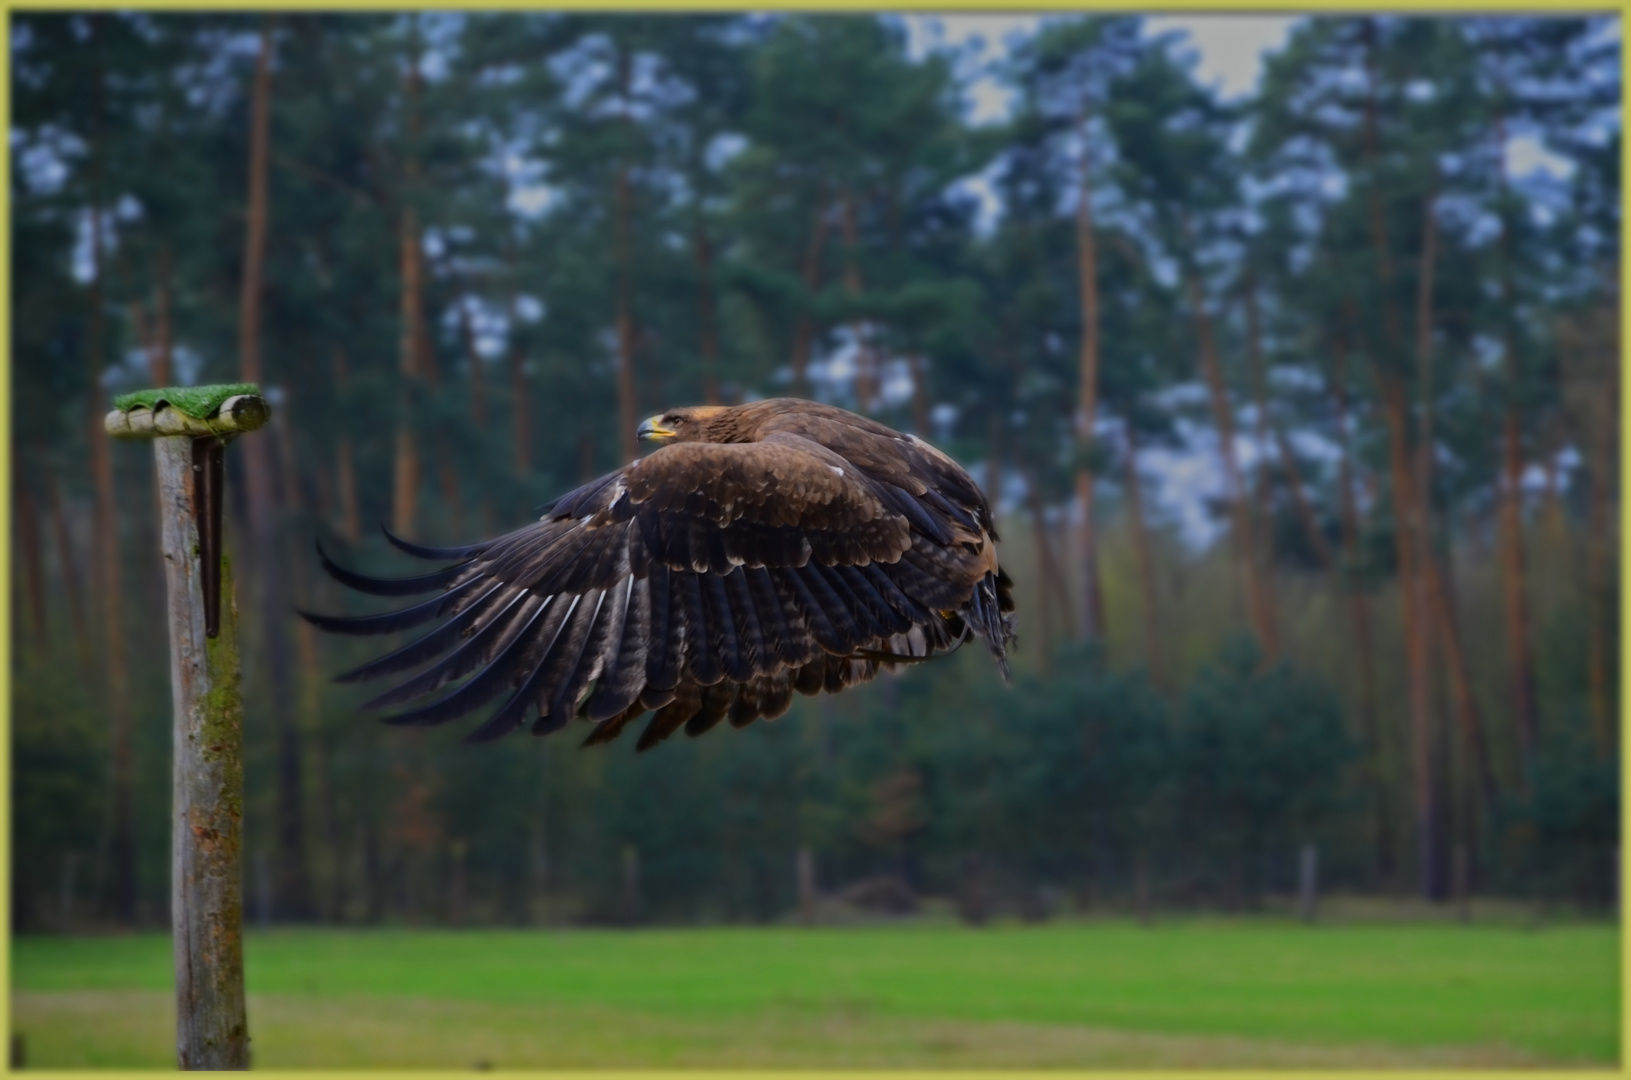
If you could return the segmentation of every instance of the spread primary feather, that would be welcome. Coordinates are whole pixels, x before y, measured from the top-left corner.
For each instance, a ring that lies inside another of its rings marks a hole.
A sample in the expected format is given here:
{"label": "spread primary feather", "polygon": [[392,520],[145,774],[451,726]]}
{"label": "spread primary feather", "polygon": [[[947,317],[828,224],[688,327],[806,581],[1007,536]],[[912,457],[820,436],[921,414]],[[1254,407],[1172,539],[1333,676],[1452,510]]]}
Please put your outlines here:
{"label": "spread primary feather", "polygon": [[460,548],[428,548],[389,538],[410,555],[456,562],[420,578],[374,579],[342,568],[320,553],[325,570],[347,586],[372,595],[408,596],[439,589],[441,595],[395,612],[352,618],[305,615],[321,629],[350,634],[388,633],[443,618],[437,629],[339,678],[356,682],[413,673],[366,708],[406,708],[392,722],[438,724],[501,703],[469,737],[473,742],[497,738],[530,722],[534,734],[550,733],[576,717],[592,723],[586,743],[607,742],[644,714],[652,713],[638,744],[643,751],[682,728],[695,736],[727,719],[736,727],[786,712],[793,693],[838,692],[899,663],[920,662],[979,637],[1007,676],[1006,650],[1014,628],[1012,584],[997,562],[996,533],[987,499],[962,468],[928,443],[832,406],[792,398],[736,406],[672,410],[653,420],[670,445],[555,500],[540,520],[501,537]]}

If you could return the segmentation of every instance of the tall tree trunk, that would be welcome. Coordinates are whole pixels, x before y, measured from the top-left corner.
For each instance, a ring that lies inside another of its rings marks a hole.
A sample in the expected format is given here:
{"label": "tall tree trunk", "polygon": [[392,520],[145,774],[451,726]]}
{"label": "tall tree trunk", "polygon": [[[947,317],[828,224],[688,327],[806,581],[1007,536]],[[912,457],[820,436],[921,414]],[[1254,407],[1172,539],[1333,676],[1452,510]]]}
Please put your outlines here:
{"label": "tall tree trunk", "polygon": [[[40,538],[41,521],[36,500],[27,479],[22,457],[14,446],[12,456],[12,482],[15,536],[14,541],[14,568],[15,597],[19,601],[13,639],[34,654],[42,649],[47,639],[47,628],[44,587],[44,572]],[[24,612],[28,616],[25,630],[23,617]]]}
{"label": "tall tree trunk", "polygon": [[[278,742],[276,894],[280,911],[299,921],[311,917],[309,882],[306,873],[301,816],[299,731],[291,694],[282,561],[276,538],[276,525],[282,501],[275,474],[273,438],[258,438],[244,442],[250,556],[258,586],[256,600],[261,616],[261,645],[265,655],[266,694]],[[251,119],[247,209],[239,327],[240,379],[258,384],[264,381],[260,334],[265,253],[269,226],[268,171],[274,17],[264,17],[251,93]]]}
{"label": "tall tree trunk", "polygon": [[[1525,772],[1531,768],[1538,736],[1538,721],[1530,643],[1531,616],[1528,607],[1523,544],[1522,501],[1523,460],[1521,402],[1522,393],[1521,368],[1514,322],[1518,317],[1512,277],[1510,222],[1502,205],[1500,242],[1504,395],[1500,453],[1501,465],[1499,492],[1499,544],[1509,687]],[[1507,188],[1504,119],[1498,115],[1495,123],[1498,197],[1504,203]]]}
{"label": "tall tree trunk", "polygon": [[[338,427],[335,465],[342,534],[349,543],[356,544],[361,542],[361,519],[352,446],[348,428],[342,424]],[[347,357],[343,346],[336,344],[332,347],[333,375],[336,395],[343,398],[348,377]]]}
{"label": "tall tree trunk", "polygon": [[[1278,643],[1265,584],[1262,580],[1253,531],[1253,516],[1235,450],[1234,418],[1224,382],[1210,316],[1206,309],[1198,272],[1189,267],[1184,276],[1199,345],[1200,363],[1218,436],[1219,456],[1224,475],[1227,501],[1230,507],[1234,550],[1251,626],[1264,652],[1264,660],[1271,663],[1278,657]],[[1193,235],[1186,216],[1184,222],[1184,239],[1192,253],[1194,249]]]}
{"label": "tall tree trunk", "polygon": [[1586,568],[1588,637],[1588,699],[1599,751],[1605,758],[1614,750],[1616,729],[1610,680],[1610,643],[1615,624],[1611,594],[1612,551],[1617,550],[1617,516],[1609,512],[1615,491],[1614,472],[1622,420],[1615,406],[1620,401],[1621,315],[1614,298],[1620,297],[1620,276],[1617,266],[1613,269],[1605,303],[1610,342],[1600,366],[1605,378],[1588,426],[1588,487]]}
{"label": "tall tree trunk", "polygon": [[1031,519],[1037,567],[1036,578],[1038,587],[1037,606],[1040,643],[1039,656],[1039,670],[1043,676],[1051,675],[1055,636],[1052,599],[1058,590],[1059,580],[1047,534],[1046,516],[1034,474],[1026,476],[1027,506]]}
{"label": "tall tree trunk", "polygon": [[[445,268],[449,278],[461,290],[456,305],[459,322],[460,335],[469,372],[471,403],[471,418],[475,432],[485,432],[487,425],[487,402],[485,364],[478,350],[473,321],[463,289],[463,283],[455,278],[450,263]],[[483,534],[490,533],[492,526],[492,502],[483,484],[480,511]],[[445,467],[451,469],[451,461]]]}
{"label": "tall tree trunk", "polygon": [[401,376],[393,462],[393,529],[400,535],[410,535],[414,532],[420,471],[417,449],[418,435],[414,421],[415,385],[418,381],[418,326],[417,309],[421,294],[419,275],[417,217],[412,207],[403,207],[399,224],[399,268],[402,282],[399,369]]}
{"label": "tall tree trunk", "polygon": [[[634,369],[634,328],[632,306],[632,197],[629,162],[626,157],[619,159],[615,187],[615,206],[616,312],[617,382],[619,409],[619,445],[622,462],[626,464],[638,456],[637,428],[638,408],[636,377]],[[632,57],[620,41],[617,60],[620,98],[623,110],[622,121],[626,129],[633,130],[629,108]]]}
{"label": "tall tree trunk", "polygon": [[[878,375],[875,355],[872,348],[866,320],[855,316],[850,324],[855,351],[856,370],[854,384],[858,411],[868,415],[873,411],[878,390]],[[841,225],[845,247],[845,269],[844,280],[846,295],[853,301],[858,301],[863,294],[864,286],[861,268],[855,199],[852,191],[845,188],[841,208]]]}
{"label": "tall tree trunk", "polygon": [[98,561],[104,657],[104,692],[110,723],[112,823],[109,852],[111,876],[108,898],[110,915],[124,923],[134,923],[137,910],[137,879],[133,811],[134,770],[131,714],[123,622],[123,591],[114,484],[108,441],[101,422],[107,406],[101,390],[101,356],[103,351],[102,282],[103,261],[100,210],[95,210],[92,225],[93,279],[90,291],[91,312],[87,336],[92,372],[88,429],[96,495],[94,525]]}
{"label": "tall tree trunk", "polygon": [[[110,767],[111,826],[108,851],[111,873],[106,899],[110,915],[127,924],[135,921],[137,908],[137,875],[133,812],[134,779],[132,729],[123,625],[123,594],[110,444],[102,425],[106,404],[103,392],[105,251],[102,220],[102,163],[101,126],[106,104],[106,74],[98,55],[94,73],[90,153],[93,202],[90,212],[92,276],[87,293],[87,426],[95,500],[94,527],[104,651],[103,690],[110,723]],[[91,46],[96,49],[97,20],[93,19]]]}
{"label": "tall tree trunk", "polygon": [[[1000,409],[993,409],[988,417],[988,457],[984,474],[984,492],[991,507],[992,516],[994,523],[1000,512],[1000,499],[1003,479],[1004,425]],[[927,432],[918,433],[926,438]]]}
{"label": "tall tree trunk", "polygon": [[[1422,565],[1423,510],[1427,493],[1415,489],[1406,392],[1399,377],[1375,365],[1387,425],[1405,632],[1416,812],[1419,883],[1423,896],[1433,901],[1444,897],[1447,883],[1446,847],[1436,789],[1432,731],[1430,644],[1432,625],[1428,568]],[[1364,22],[1366,89],[1362,115],[1363,151],[1373,178],[1366,186],[1367,213],[1380,289],[1387,351],[1396,357],[1404,355],[1406,347],[1394,287],[1393,261],[1386,228],[1386,214],[1379,182],[1375,178],[1381,157],[1376,54],[1377,21],[1369,19]]]}
{"label": "tall tree trunk", "polygon": [[[792,388],[795,396],[808,398],[810,391],[808,376],[808,363],[814,335],[814,319],[806,305],[800,310],[795,323],[791,361]],[[805,253],[802,269],[802,278],[805,292],[811,300],[820,287],[822,257],[828,225],[824,192],[818,195],[815,219]]]}
{"label": "tall tree trunk", "polygon": [[[1438,233],[1436,211],[1438,182],[1436,176],[1422,206],[1422,243],[1418,258],[1416,312],[1417,421],[1413,463],[1414,470],[1416,566],[1424,607],[1426,664],[1430,665],[1435,644],[1447,662],[1456,714],[1468,749],[1481,745],[1475,703],[1467,689],[1465,666],[1459,635],[1436,548],[1433,488],[1434,418],[1434,296],[1437,262]],[[1448,894],[1448,846],[1455,827],[1450,814],[1442,811],[1438,850],[1434,851],[1429,898],[1442,901]],[[1434,783],[1450,784],[1451,741],[1447,732],[1437,737],[1441,745],[1432,753]],[[1453,791],[1444,791],[1441,805],[1447,809],[1455,806]],[[1483,775],[1488,789],[1487,756]],[[1442,706],[1431,711],[1442,716]],[[1442,682],[1438,690],[1442,702]]]}
{"label": "tall tree trunk", "polygon": [[155,386],[166,385],[158,381],[155,374],[156,358],[156,342],[147,323],[144,304],[138,299],[132,299],[127,302],[128,316],[134,338],[142,352],[149,374]]}
{"label": "tall tree trunk", "polygon": [[[339,825],[332,762],[322,730],[322,687],[325,681],[321,668],[315,631],[304,619],[296,622],[297,652],[301,674],[301,707],[302,723],[310,743],[323,846],[326,850],[327,876],[320,916],[328,923],[344,922],[347,901],[345,876],[346,851],[345,839]],[[303,593],[297,583],[297,593]]]}
{"label": "tall tree trunk", "polygon": [[926,438],[930,436],[930,425],[929,406],[924,359],[919,350],[913,349],[907,355],[908,370],[912,385],[911,408],[914,428],[919,437]]}
{"label": "tall tree trunk", "polygon": [[1441,646],[1448,661],[1451,694],[1465,746],[1465,756],[1474,772],[1486,806],[1495,798],[1494,778],[1482,724],[1455,615],[1448,551],[1442,559],[1436,551],[1432,478],[1434,389],[1433,384],[1433,358],[1434,294],[1438,243],[1436,179],[1434,191],[1425,201],[1423,212],[1423,243],[1418,274],[1417,319],[1417,352],[1420,407],[1420,436],[1416,451],[1416,488],[1421,506],[1421,565],[1426,575],[1425,583]]}
{"label": "tall tree trunk", "polygon": [[1095,439],[1100,359],[1100,302],[1097,278],[1097,243],[1091,198],[1092,180],[1089,131],[1090,117],[1084,112],[1078,122],[1083,147],[1079,167],[1077,203],[1074,220],[1079,296],[1082,327],[1078,358],[1079,396],[1074,426],[1077,459],[1075,486],[1080,512],[1078,543],[1082,616],[1081,627],[1083,640],[1101,641],[1105,633],[1104,609],[1098,562],[1098,541],[1095,508],[1095,480],[1091,459]]}
{"label": "tall tree trunk", "polygon": [[1560,555],[1568,553],[1571,547],[1563,494],[1563,484],[1558,458],[1562,452],[1565,435],[1554,419],[1544,437],[1544,446],[1541,452],[1541,464],[1544,482],[1541,509],[1539,515],[1539,548],[1549,548]]}
{"label": "tall tree trunk", "polygon": [[1368,774],[1375,802],[1376,871],[1380,880],[1388,880],[1393,870],[1392,836],[1384,760],[1387,751],[1376,708],[1375,669],[1369,598],[1363,588],[1346,579],[1361,562],[1359,546],[1360,519],[1354,485],[1352,449],[1349,430],[1347,394],[1347,335],[1339,332],[1332,340],[1333,367],[1328,376],[1339,450],[1338,497],[1344,570],[1337,583],[1347,598],[1357,666],[1359,728],[1369,752]]}
{"label": "tall tree trunk", "polygon": [[66,602],[82,677],[94,683],[95,672],[81,591],[81,569],[73,548],[62,503],[60,491],[54,472],[46,461],[42,450],[36,456],[44,488],[64,597]]}
{"label": "tall tree trunk", "polygon": [[1138,446],[1136,431],[1130,422],[1123,425],[1125,445],[1125,490],[1139,572],[1144,619],[1145,662],[1153,685],[1159,690],[1165,687],[1166,680],[1160,637],[1160,621],[1156,595],[1153,545],[1148,525],[1137,458]]}
{"label": "tall tree trunk", "polygon": [[[338,918],[343,845],[334,813],[332,786],[326,750],[320,730],[323,679],[314,627],[303,619],[294,621],[298,668],[299,704],[289,726],[295,735],[289,748],[280,747],[280,754],[291,751],[296,756],[292,778],[293,798],[300,799],[303,793],[301,754],[308,743],[313,748],[318,800],[322,817],[322,844],[329,869],[328,902],[320,906],[316,900],[316,887],[308,880],[295,882],[294,896],[305,895],[310,916],[334,920]],[[302,502],[295,445],[285,407],[274,416],[271,430],[266,433],[274,442],[281,468],[281,501],[294,512],[310,511]],[[303,815],[287,825],[294,834],[295,863],[304,878],[308,875]],[[290,560],[292,581],[296,596],[309,595],[303,560]],[[289,774],[289,761],[280,761],[280,773]]]}
{"label": "tall tree trunk", "polygon": [[[243,270],[241,277],[239,341],[240,375],[244,381],[260,383],[263,378],[259,333],[262,278],[269,221],[268,192],[269,122],[274,18],[268,16],[263,18],[251,94],[251,119],[246,226]],[[251,456],[259,462],[261,494],[269,487],[265,472],[266,454],[262,452]],[[250,440],[245,447],[258,445],[261,440]]]}
{"label": "tall tree trunk", "polygon": [[[290,691],[295,681],[291,667],[285,619],[286,601],[283,555],[271,520],[286,504],[283,492],[274,488],[266,493],[273,505],[265,507],[265,530],[257,547],[261,562],[263,634],[269,695],[276,738],[276,859],[274,875],[274,894],[279,915],[287,921],[305,922],[316,916],[309,870],[304,811],[304,766],[300,710]],[[278,426],[256,441],[267,443],[287,441],[286,430],[281,430],[288,405],[278,409]]]}
{"label": "tall tree trunk", "polygon": [[171,386],[174,370],[174,343],[171,307],[172,297],[172,256],[170,246],[166,242],[160,249],[156,279],[155,350],[151,364],[152,379],[157,387]]}
{"label": "tall tree trunk", "polygon": [[154,321],[151,327],[147,324],[145,308],[140,300],[130,300],[129,307],[131,320],[137,339],[143,350],[148,366],[150,379],[155,387],[171,386],[173,362],[173,344],[170,311],[170,252],[167,244],[161,250],[154,275]]}
{"label": "tall tree trunk", "polygon": [[487,401],[484,363],[477,346],[473,320],[469,310],[468,299],[463,290],[463,282],[454,278],[450,266],[444,265],[444,270],[453,286],[460,291],[455,306],[459,324],[460,338],[466,360],[470,385],[471,419],[476,431],[484,431],[487,421]]}
{"label": "tall tree trunk", "polygon": [[596,469],[595,441],[590,434],[585,433],[579,436],[578,445],[579,467],[579,479],[581,483],[587,483],[595,479],[599,474]]}
{"label": "tall tree trunk", "polygon": [[1397,375],[1379,371],[1378,376],[1388,433],[1389,457],[1397,553],[1405,632],[1418,862],[1421,889],[1426,898],[1437,900],[1442,892],[1440,808],[1434,783],[1430,689],[1428,674],[1428,622],[1427,599],[1416,539],[1418,528],[1404,392]]}
{"label": "tall tree trunk", "polygon": [[[439,399],[441,392],[440,368],[433,347],[423,290],[429,286],[427,261],[422,238],[415,232],[413,258],[419,269],[418,273],[421,290],[415,304],[415,363],[427,395],[432,399]],[[456,538],[462,538],[463,532],[461,487],[448,448],[446,432],[442,424],[436,422],[432,427],[432,437],[437,473],[449,534]]]}
{"label": "tall tree trunk", "polygon": [[1485,808],[1493,806],[1497,793],[1492,763],[1462,646],[1456,615],[1453,588],[1448,569],[1439,567],[1435,557],[1430,584],[1433,615],[1448,662],[1451,692],[1464,744],[1464,755],[1476,781],[1479,794]]}
{"label": "tall tree trunk", "polygon": [[1322,568],[1334,581],[1339,569],[1336,557],[1320,524],[1295,455],[1284,429],[1275,424],[1273,431],[1275,450],[1285,475],[1294,510],[1310,546]]}
{"label": "tall tree trunk", "polygon": [[[1252,555],[1270,637],[1277,644],[1269,650],[1277,653],[1278,629],[1278,612],[1272,571],[1275,564],[1273,530],[1269,524],[1272,505],[1270,430],[1278,431],[1269,418],[1265,370],[1262,356],[1256,279],[1248,270],[1245,293],[1248,365],[1254,405],[1257,460],[1255,491],[1248,513],[1260,515],[1264,525]],[[1289,460],[1289,454],[1281,454],[1282,461]]]}
{"label": "tall tree trunk", "polygon": [[513,413],[513,436],[514,464],[517,477],[523,481],[531,475],[531,454],[530,393],[519,329],[519,285],[514,239],[506,246],[506,258],[510,280],[507,301],[507,357]]}
{"label": "tall tree trunk", "polygon": [[415,201],[419,193],[418,143],[420,132],[418,112],[421,81],[418,15],[410,15],[410,53],[404,83],[404,104],[408,144],[403,151],[404,160],[398,222],[400,294],[399,364],[400,380],[393,461],[392,527],[400,536],[413,534],[421,472],[417,446],[419,435],[415,414],[422,379],[420,331],[423,325],[422,309],[423,299],[422,254],[419,220]]}
{"label": "tall tree trunk", "polygon": [[718,368],[717,325],[717,305],[714,288],[712,264],[713,256],[712,245],[700,208],[697,209],[694,230],[694,256],[698,277],[698,290],[699,350],[703,380],[704,404],[717,405],[721,403]]}

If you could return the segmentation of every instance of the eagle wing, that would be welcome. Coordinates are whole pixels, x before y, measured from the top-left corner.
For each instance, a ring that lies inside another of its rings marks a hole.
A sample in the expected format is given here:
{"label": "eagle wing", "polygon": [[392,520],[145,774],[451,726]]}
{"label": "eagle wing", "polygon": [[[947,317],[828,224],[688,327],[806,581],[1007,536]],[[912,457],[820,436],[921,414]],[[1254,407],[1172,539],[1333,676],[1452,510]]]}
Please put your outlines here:
{"label": "eagle wing", "polygon": [[967,534],[966,512],[948,515],[935,499],[877,479],[830,448],[798,433],[782,431],[750,444],[673,444],[561,497],[536,522],[487,542],[459,548],[426,548],[390,537],[398,547],[418,557],[454,560],[452,565],[416,578],[383,580],[352,573],[322,556],[324,567],[343,584],[372,595],[404,596],[437,591],[428,601],[378,615],[347,618],[302,613],[321,629],[348,634],[384,634],[442,621],[417,639],[338,678],[351,683],[416,672],[364,708],[404,710],[387,718],[396,723],[440,724],[503,700],[468,740],[496,739],[533,718],[533,733],[547,735],[576,714],[598,724],[589,741],[607,741],[643,712],[657,710],[640,743],[645,749],[683,725],[694,735],[729,717],[737,726],[785,711],[794,692],[834,691],[876,675],[879,665],[953,649],[968,633],[956,609],[967,604],[986,568],[974,544],[945,542]]}

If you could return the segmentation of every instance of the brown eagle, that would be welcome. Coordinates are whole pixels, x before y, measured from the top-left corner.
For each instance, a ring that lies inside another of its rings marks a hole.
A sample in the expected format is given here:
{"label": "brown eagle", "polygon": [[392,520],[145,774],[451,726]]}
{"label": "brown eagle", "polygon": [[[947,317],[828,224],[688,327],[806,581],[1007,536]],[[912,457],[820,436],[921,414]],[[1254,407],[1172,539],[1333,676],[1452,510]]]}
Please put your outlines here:
{"label": "brown eagle", "polygon": [[319,551],[325,569],[344,585],[375,596],[407,596],[437,590],[435,597],[398,611],[352,618],[301,613],[318,627],[341,634],[384,634],[444,619],[426,635],[337,678],[352,683],[424,669],[363,706],[368,709],[407,708],[387,719],[399,724],[437,724],[466,715],[501,697],[503,702],[467,741],[491,741],[530,721],[534,735],[553,733],[575,715],[595,725],[585,745],[611,741],[630,721],[655,710],[637,745],[646,750],[682,727],[697,736],[727,718],[736,727],[786,712],[793,693],[832,693],[875,677],[879,669],[952,651],[972,636],[984,641],[1007,679],[1006,647],[1013,637],[1012,583],[998,563],[990,504],[962,467],[924,441],[836,407],[792,398],[730,406],[674,409],[641,423],[639,437],[667,445],[554,501],[538,521],[498,538],[464,547],[430,548],[386,536],[409,555],[455,563],[420,577],[380,580],[345,570]]}

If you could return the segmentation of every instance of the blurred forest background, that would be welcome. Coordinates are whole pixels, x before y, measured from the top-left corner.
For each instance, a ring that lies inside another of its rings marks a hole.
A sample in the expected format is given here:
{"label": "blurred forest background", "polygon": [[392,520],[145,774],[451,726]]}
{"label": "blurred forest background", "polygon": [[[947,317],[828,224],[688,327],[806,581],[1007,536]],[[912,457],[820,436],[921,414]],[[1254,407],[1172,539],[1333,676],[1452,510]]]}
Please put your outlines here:
{"label": "blurred forest background", "polygon": [[[250,919],[451,924],[773,920],[831,901],[899,910],[939,897],[969,920],[1074,910],[1249,909],[1293,888],[1307,846],[1326,888],[1445,901],[1468,890],[1603,909],[1618,881],[1620,96],[1618,21],[1569,18],[1313,18],[1298,22],[1249,97],[1229,99],[1200,83],[1177,45],[1131,17],[1048,18],[985,70],[956,48],[912,49],[901,19],[864,16],[14,14],[12,19],[13,915],[19,930],[162,923],[168,902],[169,686],[151,454],[102,435],[110,395],[153,384],[259,380],[276,401],[275,425],[230,450],[230,531],[245,652]],[[667,405],[813,395],[925,435],[965,462],[997,502],[1022,620],[1015,688],[1005,691],[980,649],[755,726],[634,755],[628,743],[579,752],[572,734],[466,749],[455,730],[392,730],[354,712],[359,697],[327,676],[362,657],[291,615],[350,604],[316,567],[314,535],[352,566],[397,573],[373,523],[428,542],[467,540],[520,525],[551,497],[636,455],[635,423]],[[975,123],[967,95],[977,77],[1007,87],[1008,115]],[[1551,167],[1518,168],[1525,145]]]}

